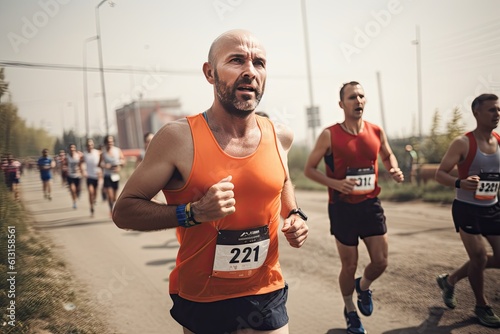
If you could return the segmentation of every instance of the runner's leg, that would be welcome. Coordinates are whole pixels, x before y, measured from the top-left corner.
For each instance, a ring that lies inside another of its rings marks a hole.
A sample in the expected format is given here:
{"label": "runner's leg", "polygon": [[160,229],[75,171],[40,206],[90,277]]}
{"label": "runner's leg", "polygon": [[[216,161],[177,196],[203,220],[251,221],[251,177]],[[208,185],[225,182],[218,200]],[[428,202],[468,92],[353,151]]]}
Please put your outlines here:
{"label": "runner's leg", "polygon": [[476,298],[476,304],[480,306],[485,306],[487,303],[484,293],[484,270],[488,261],[488,257],[486,252],[486,248],[482,236],[477,234],[469,234],[460,229],[460,235],[465,248],[469,257],[469,262],[467,267],[469,282]]}
{"label": "runner's leg", "polygon": [[500,235],[497,235],[493,236],[486,236],[487,241],[488,241],[492,248],[493,252],[493,254],[489,254],[486,266],[486,268],[495,268],[499,269],[500,267]]}
{"label": "runner's leg", "polygon": [[92,183],[88,183],[88,190],[90,209],[92,215],[94,212],[95,193],[95,189],[93,184]]}
{"label": "runner's leg", "polygon": [[343,295],[346,308],[348,313],[349,312],[356,310],[355,306],[352,300],[352,296],[355,288],[355,284],[354,283],[358,260],[358,250],[357,246],[347,246],[336,240],[337,247],[339,255],[341,262],[341,270],[339,276],[339,283],[342,295]]}
{"label": "runner's leg", "polygon": [[386,233],[384,235],[368,237],[364,238],[363,240],[367,248],[370,258],[370,263],[366,267],[363,274],[362,278],[360,282],[360,287],[363,291],[369,289],[371,283],[381,276],[387,267],[388,263],[388,238]]}

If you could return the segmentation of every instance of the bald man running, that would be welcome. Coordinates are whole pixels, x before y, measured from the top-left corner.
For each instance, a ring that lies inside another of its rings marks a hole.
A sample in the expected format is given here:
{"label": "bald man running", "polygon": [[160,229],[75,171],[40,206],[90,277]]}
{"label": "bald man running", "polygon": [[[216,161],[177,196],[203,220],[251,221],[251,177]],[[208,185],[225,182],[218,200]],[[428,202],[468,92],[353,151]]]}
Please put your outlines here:
{"label": "bald man running", "polygon": [[[304,244],[308,234],[307,217],[297,205],[287,166],[287,154],[294,137],[288,128],[274,124],[268,119],[254,113],[264,92],[266,77],[266,54],[261,44],[250,32],[235,29],[219,36],[212,44],[207,61],[203,66],[203,72],[208,82],[214,86],[214,100],[212,106],[203,113],[166,124],[154,137],[148,148],[148,153],[127,182],[113,210],[113,219],[119,228],[139,230],[158,230],[176,227],[180,246],[175,267],[170,275],[170,294],[173,301],[171,316],[184,327],[184,333],[258,333],[289,334],[286,304],[288,292],[278,259],[278,230],[282,232],[291,246],[298,248]],[[161,189],[164,193],[168,204],[164,205],[149,201]],[[285,220],[280,227],[280,216]]]}

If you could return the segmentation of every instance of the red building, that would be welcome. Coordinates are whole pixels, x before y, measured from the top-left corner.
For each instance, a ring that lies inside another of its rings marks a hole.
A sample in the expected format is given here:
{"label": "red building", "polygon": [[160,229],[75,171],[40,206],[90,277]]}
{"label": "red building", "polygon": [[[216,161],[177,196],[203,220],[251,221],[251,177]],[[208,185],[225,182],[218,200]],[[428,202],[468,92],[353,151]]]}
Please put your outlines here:
{"label": "red building", "polygon": [[155,133],[166,123],[189,115],[181,110],[181,102],[177,99],[173,100],[142,100],[134,101],[116,110],[116,115],[118,134],[118,142],[121,149],[138,149],[143,148],[143,134],[148,132]]}

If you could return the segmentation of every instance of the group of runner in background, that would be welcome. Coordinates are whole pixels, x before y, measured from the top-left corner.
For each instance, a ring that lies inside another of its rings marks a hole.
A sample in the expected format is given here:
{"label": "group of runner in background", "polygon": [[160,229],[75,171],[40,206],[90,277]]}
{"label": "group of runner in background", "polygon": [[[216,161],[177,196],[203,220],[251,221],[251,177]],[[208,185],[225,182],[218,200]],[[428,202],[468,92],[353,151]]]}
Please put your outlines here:
{"label": "group of runner in background", "polygon": [[[114,138],[111,134],[104,138],[104,144],[97,149],[93,139],[87,139],[84,151],[79,151],[74,143],[68,144],[68,151],[61,149],[55,156],[51,156],[48,149],[44,148],[41,156],[37,159],[28,159],[20,161],[11,154],[7,154],[2,158],[1,167],[7,188],[12,192],[15,200],[19,200],[19,186],[24,169],[35,169],[39,171],[42,184],[43,197],[48,200],[52,200],[52,183],[55,175],[59,175],[61,179],[61,185],[68,188],[70,195],[72,208],[77,209],[82,187],[82,182],[86,182],[91,217],[94,216],[99,190],[103,201],[107,200],[110,213],[116,199],[120,177],[120,171],[125,162],[125,158],[122,150],[114,145]],[[143,159],[143,151],[137,158],[138,162]],[[148,138],[152,134],[146,134]]]}

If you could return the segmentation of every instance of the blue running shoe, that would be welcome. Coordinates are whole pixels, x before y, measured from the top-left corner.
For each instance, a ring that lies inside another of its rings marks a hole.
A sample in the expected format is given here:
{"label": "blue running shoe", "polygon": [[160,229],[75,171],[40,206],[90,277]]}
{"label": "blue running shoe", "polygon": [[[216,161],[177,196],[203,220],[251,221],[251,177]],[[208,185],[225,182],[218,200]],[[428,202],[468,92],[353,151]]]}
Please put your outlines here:
{"label": "blue running shoe", "polygon": [[356,291],[358,295],[357,303],[359,311],[364,315],[366,316],[370,316],[372,314],[373,310],[372,292],[370,289],[362,291],[360,287],[360,283],[361,277],[360,277],[355,280],[355,285]]}
{"label": "blue running shoe", "polygon": [[347,333],[350,334],[365,334],[367,333],[362,324],[358,315],[356,311],[354,311],[347,313],[346,309],[344,307],[344,316],[346,320],[347,326]]}

